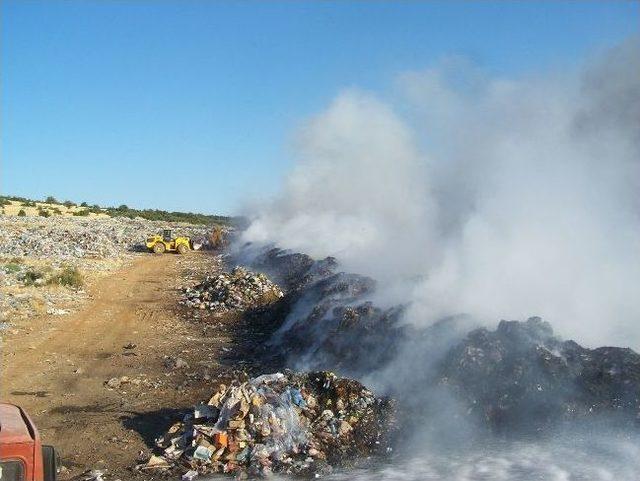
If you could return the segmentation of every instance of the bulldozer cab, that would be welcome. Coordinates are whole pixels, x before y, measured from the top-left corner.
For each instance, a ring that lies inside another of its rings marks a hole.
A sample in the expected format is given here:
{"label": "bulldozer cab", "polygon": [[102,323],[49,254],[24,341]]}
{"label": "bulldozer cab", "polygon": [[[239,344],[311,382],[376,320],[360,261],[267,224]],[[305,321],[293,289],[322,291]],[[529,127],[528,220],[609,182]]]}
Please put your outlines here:
{"label": "bulldozer cab", "polygon": [[162,235],[164,241],[166,242],[170,242],[172,239],[172,230],[170,229],[164,229]]}

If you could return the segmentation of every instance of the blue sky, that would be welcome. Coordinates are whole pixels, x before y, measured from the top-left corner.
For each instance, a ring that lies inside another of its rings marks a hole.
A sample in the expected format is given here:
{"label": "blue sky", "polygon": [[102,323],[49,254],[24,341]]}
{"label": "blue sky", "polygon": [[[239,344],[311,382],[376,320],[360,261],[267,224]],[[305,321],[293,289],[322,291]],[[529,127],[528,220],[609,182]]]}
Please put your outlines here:
{"label": "blue sky", "polygon": [[257,2],[120,0],[116,1],[18,1],[2,0],[2,133],[0,186],[3,193],[39,198],[49,196],[106,205],[128,204],[133,207],[230,213],[245,199],[276,192],[293,161],[290,146],[297,126],[329,103],[342,89],[356,87],[384,93],[392,88],[394,78],[401,72],[423,68],[450,54],[465,55],[494,75],[521,75],[539,70],[574,65],[595,49],[608,47],[640,30],[640,3],[636,2],[357,2]]}

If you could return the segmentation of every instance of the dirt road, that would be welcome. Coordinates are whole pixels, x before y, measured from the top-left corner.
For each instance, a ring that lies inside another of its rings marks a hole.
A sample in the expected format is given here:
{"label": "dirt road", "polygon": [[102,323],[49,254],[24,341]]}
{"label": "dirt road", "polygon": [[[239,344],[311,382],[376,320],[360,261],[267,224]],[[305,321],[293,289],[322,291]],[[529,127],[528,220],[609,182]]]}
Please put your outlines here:
{"label": "dirt road", "polygon": [[[60,451],[71,476],[88,468],[105,469],[113,476],[131,477],[129,470],[141,450],[148,453],[154,437],[178,416],[177,410],[191,406],[199,396],[205,397],[224,366],[224,354],[232,349],[224,347],[233,341],[220,326],[200,326],[189,321],[177,309],[179,287],[199,273],[210,272],[212,256],[200,253],[187,256],[169,255],[158,256],[146,255],[135,259],[131,266],[98,280],[87,288],[91,298],[78,313],[61,317],[46,316],[30,320],[35,328],[29,333],[7,338],[3,341],[1,399],[25,406],[34,418],[46,443],[54,444]],[[189,365],[176,368],[164,358],[168,355],[181,358]],[[125,381],[113,389],[104,385],[112,377]]]}

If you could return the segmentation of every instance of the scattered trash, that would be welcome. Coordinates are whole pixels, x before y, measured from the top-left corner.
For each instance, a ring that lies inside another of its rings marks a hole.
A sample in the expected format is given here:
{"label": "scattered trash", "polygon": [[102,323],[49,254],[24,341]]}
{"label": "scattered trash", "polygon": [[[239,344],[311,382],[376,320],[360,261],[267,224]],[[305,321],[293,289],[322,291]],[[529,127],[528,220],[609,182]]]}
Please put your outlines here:
{"label": "scattered trash", "polygon": [[60,316],[65,315],[69,313],[69,311],[65,309],[53,308],[51,308],[47,310],[47,314],[56,316]]}
{"label": "scattered trash", "polygon": [[181,480],[184,481],[191,481],[195,479],[198,475],[198,472],[194,470],[190,470],[188,471],[182,475]]}
{"label": "scattered trash", "polygon": [[151,470],[161,470],[168,469],[170,466],[166,459],[160,456],[152,455],[146,464],[139,468],[144,471]]}
{"label": "scattered trash", "polygon": [[104,476],[104,471],[95,469],[89,470],[83,473],[78,477],[78,481],[105,481]]}

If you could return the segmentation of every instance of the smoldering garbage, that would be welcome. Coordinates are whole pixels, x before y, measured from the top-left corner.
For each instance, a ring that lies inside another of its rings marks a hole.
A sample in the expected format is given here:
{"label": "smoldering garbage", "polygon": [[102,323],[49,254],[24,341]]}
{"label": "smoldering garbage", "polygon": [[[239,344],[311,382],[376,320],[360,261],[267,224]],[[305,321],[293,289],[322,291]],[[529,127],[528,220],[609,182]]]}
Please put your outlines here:
{"label": "smoldering garbage", "polygon": [[306,475],[327,473],[337,466],[348,466],[360,459],[390,452],[391,439],[396,429],[394,400],[377,397],[358,381],[338,377],[333,373],[324,371],[308,373],[278,373],[259,376],[246,382],[234,381],[228,386],[221,384],[206,404],[200,404],[181,421],[172,425],[165,435],[156,440],[163,454],[153,455],[147,463],[137,466],[142,471],[176,469],[192,480],[195,473],[245,473],[251,476],[265,476],[273,472]]}
{"label": "smoldering garbage", "polygon": [[[371,375],[387,379],[386,389],[402,403],[403,411],[438,412],[438,399],[449,398],[458,407],[451,415],[490,431],[517,435],[554,429],[561,423],[611,422],[624,427],[637,427],[640,417],[640,355],[629,348],[610,347],[586,348],[571,340],[563,340],[554,335],[551,325],[536,317],[523,321],[501,321],[495,330],[480,328],[462,315],[438,320],[425,327],[411,326],[402,321],[403,306],[379,308],[370,300],[376,288],[376,281],[363,276],[335,271],[336,263],[326,260],[313,261],[307,256],[274,249],[253,257],[254,262],[277,279],[287,279],[290,287],[284,319],[270,341],[269,356],[279,356],[286,365],[316,369],[336,369],[342,374],[361,379]],[[408,361],[414,369],[401,369]]]}
{"label": "smoldering garbage", "polygon": [[628,427],[637,426],[640,418],[640,355],[629,348],[609,347],[585,348],[573,341],[563,341],[555,336],[550,324],[537,317],[533,317],[524,322],[502,321],[495,330],[481,329],[474,330],[450,350],[441,362],[438,383],[448,387],[468,409],[467,414],[498,431],[536,431],[578,420],[599,420],[605,417],[609,423],[616,423]]}
{"label": "smoldering garbage", "polygon": [[206,309],[218,312],[238,311],[267,305],[276,301],[284,296],[280,288],[263,274],[249,271],[237,265],[230,273],[225,273],[214,276],[209,276],[201,283],[193,287],[185,289],[183,303],[188,306],[199,309]]}

